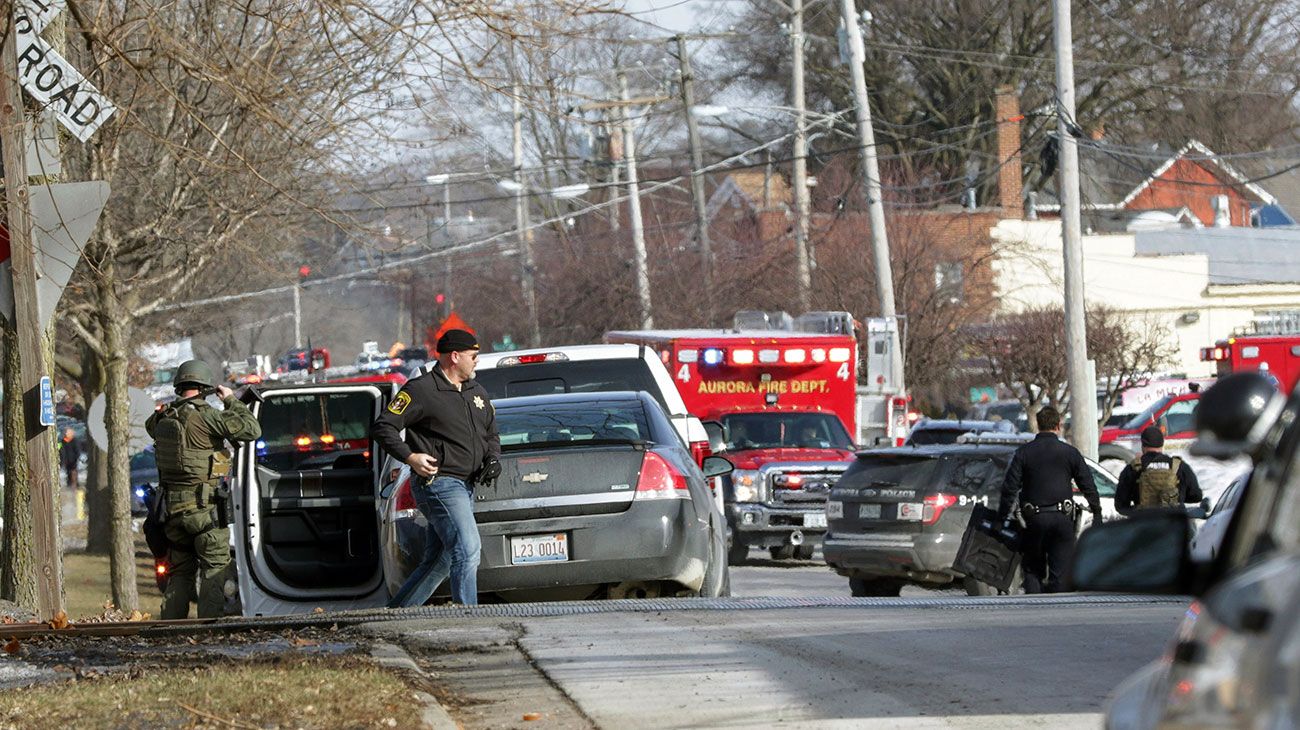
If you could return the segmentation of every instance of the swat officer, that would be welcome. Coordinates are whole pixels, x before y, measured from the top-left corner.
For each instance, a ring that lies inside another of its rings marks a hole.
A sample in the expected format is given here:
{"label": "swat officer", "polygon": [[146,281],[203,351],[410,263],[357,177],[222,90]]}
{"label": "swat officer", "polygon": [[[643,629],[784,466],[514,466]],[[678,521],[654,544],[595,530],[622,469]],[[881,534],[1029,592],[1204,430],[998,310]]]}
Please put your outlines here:
{"label": "swat officer", "polygon": [[1160,426],[1152,425],[1144,429],[1140,436],[1142,454],[1120,473],[1114,502],[1118,511],[1126,515],[1137,507],[1170,507],[1182,504],[1197,504],[1204,498],[1194,471],[1180,457],[1172,457],[1162,452],[1165,436]]}
{"label": "swat officer", "polygon": [[414,474],[410,491],[428,521],[425,550],[421,563],[392,598],[389,607],[416,606],[424,604],[442,582],[450,576],[452,601],[464,605],[477,605],[477,574],[481,546],[472,506],[474,484],[492,484],[500,473],[500,443],[493,410],[486,390],[473,379],[480,348],[472,332],[452,328],[436,342],[437,360],[426,373],[408,382],[372,426],[372,438],[393,457],[407,463]]}
{"label": "swat officer", "polygon": [[[191,601],[195,599],[195,579],[198,575],[197,601],[199,618],[220,617],[224,603],[223,591],[229,559],[229,532],[225,521],[217,517],[216,490],[230,471],[231,460],[224,441],[251,441],[261,436],[261,427],[246,406],[234,398],[230,388],[214,385],[213,370],[203,361],[191,360],[181,364],[175,377],[175,390],[179,399],[155,412],[146,422],[146,430],[154,440],[159,480],[167,504],[166,537],[170,544],[168,551],[169,576],[161,610],[162,619],[186,619]],[[214,392],[222,399],[224,410],[213,408],[203,399]]]}
{"label": "swat officer", "polygon": [[1023,547],[1024,586],[1026,593],[1056,592],[1060,590],[1065,570],[1071,561],[1076,539],[1071,481],[1075,483],[1086,499],[1095,524],[1101,524],[1102,512],[1098,492],[1083,456],[1079,451],[1061,439],[1061,415],[1055,408],[1048,406],[1037,414],[1038,434],[1033,441],[1017,449],[1007,470],[1002,488],[999,513],[1003,520],[1009,519],[1017,503],[1026,526]]}

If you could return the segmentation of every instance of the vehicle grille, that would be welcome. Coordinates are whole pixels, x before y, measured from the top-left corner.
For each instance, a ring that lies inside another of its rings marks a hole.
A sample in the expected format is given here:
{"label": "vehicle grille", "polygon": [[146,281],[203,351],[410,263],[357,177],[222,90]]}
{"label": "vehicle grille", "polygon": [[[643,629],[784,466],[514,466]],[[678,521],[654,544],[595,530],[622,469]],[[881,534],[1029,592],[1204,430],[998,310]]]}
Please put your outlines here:
{"label": "vehicle grille", "polygon": [[[767,483],[770,506],[809,507],[824,505],[831,489],[843,473],[844,468],[824,468],[820,467],[804,468],[793,467],[771,471],[767,478]],[[783,477],[796,476],[802,478],[802,484],[795,488],[785,487]]]}

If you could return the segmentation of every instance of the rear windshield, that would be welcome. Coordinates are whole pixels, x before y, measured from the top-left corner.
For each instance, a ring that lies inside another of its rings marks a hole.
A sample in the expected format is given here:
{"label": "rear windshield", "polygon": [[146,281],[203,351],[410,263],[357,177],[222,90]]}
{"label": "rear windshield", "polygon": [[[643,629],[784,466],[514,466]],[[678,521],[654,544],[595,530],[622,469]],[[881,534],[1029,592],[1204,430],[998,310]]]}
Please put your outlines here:
{"label": "rear windshield", "polygon": [[914,430],[907,440],[907,444],[920,446],[929,445],[948,445],[955,444],[960,436],[971,431],[966,428],[926,428]]}
{"label": "rear windshield", "polygon": [[1150,406],[1139,414],[1128,420],[1123,426],[1123,430],[1134,430],[1143,427],[1154,418],[1155,414],[1163,408],[1175,396],[1164,396],[1156,401]]}
{"label": "rear windshield", "polygon": [[921,492],[976,495],[995,490],[1000,487],[1010,454],[973,453],[969,454],[945,454],[937,456],[883,455],[862,455],[851,465],[838,482],[838,487],[861,488],[896,488],[917,490]]}
{"label": "rear windshield", "polygon": [[850,450],[853,446],[847,431],[837,417],[827,414],[807,414],[768,412],[724,416],[721,420],[724,428],[724,437],[730,450],[773,448],[830,448]]}
{"label": "rear windshield", "polygon": [[496,414],[496,421],[503,449],[524,448],[542,444],[552,445],[561,444],[580,445],[585,442],[613,442],[634,443],[652,440],[645,412],[640,402],[571,403],[523,408],[500,408]]}
{"label": "rear windshield", "polygon": [[262,436],[257,443],[258,464],[279,471],[366,468],[370,465],[369,427],[374,415],[374,397],[372,393],[358,391],[338,393],[285,394],[267,396],[259,411],[258,418],[262,428]]}
{"label": "rear windshield", "polygon": [[566,393],[578,393],[644,391],[653,396],[668,413],[672,413],[645,362],[637,357],[604,360],[539,363],[482,369],[478,370],[475,377],[493,399]]}

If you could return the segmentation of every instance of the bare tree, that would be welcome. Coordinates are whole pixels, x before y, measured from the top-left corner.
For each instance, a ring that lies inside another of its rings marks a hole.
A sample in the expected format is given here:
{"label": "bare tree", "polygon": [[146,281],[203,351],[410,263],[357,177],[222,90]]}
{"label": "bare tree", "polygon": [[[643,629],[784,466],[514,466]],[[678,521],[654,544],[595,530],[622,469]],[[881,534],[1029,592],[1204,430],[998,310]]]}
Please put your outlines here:
{"label": "bare tree", "polygon": [[1110,417],[1122,391],[1134,385],[1175,362],[1177,347],[1169,329],[1151,317],[1134,316],[1108,307],[1091,307],[1088,313],[1088,351],[1095,361],[1098,378],[1098,394],[1103,398],[1099,423],[1104,425]]}

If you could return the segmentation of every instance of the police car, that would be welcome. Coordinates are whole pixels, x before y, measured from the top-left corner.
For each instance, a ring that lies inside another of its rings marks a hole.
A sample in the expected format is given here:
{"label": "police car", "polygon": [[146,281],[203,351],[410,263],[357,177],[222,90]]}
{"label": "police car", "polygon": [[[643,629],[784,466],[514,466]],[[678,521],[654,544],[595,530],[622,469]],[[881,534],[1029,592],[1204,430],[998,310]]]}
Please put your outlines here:
{"label": "police car", "polygon": [[[861,451],[832,490],[827,505],[828,530],[823,545],[824,559],[833,570],[848,578],[852,596],[897,596],[905,584],[939,588],[952,586],[963,587],[973,596],[993,593],[989,586],[959,574],[951,568],[975,504],[997,509],[1005,472],[1016,449],[1034,438],[1033,434],[973,433],[959,438],[957,443]],[[1113,502],[1117,479],[1093,461],[1087,463],[1100,496],[1106,520],[1118,518]],[[1084,510],[1078,523],[1080,531],[1090,526],[1092,516]],[[1084,502],[1076,487],[1076,502]]]}

